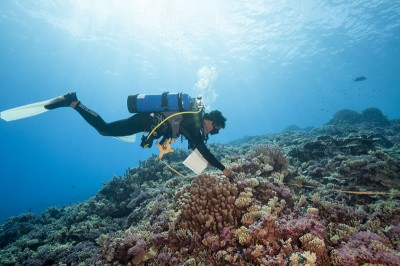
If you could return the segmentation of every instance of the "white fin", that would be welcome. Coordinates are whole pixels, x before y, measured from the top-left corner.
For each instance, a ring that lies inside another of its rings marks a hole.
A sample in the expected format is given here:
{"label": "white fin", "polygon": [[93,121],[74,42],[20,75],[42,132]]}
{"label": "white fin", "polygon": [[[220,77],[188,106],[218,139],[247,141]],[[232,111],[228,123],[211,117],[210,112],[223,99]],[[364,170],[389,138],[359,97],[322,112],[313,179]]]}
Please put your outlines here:
{"label": "white fin", "polygon": [[113,137],[121,141],[128,142],[135,142],[136,138],[136,134],[127,136]]}
{"label": "white fin", "polygon": [[44,107],[44,106],[49,104],[58,99],[60,97],[58,97],[44,101],[30,104],[18,107],[3,111],[0,114],[0,118],[6,121],[11,121],[25,118],[33,116],[49,111],[49,110]]}

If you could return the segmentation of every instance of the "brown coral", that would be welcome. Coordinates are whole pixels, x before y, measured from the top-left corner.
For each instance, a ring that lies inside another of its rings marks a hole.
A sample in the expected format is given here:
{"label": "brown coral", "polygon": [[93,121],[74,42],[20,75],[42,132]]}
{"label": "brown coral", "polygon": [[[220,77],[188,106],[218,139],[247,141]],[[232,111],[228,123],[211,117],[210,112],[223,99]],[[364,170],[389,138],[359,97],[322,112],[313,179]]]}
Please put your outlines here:
{"label": "brown coral", "polygon": [[144,262],[148,260],[153,259],[157,254],[157,249],[153,247],[151,247],[149,251],[143,251],[135,256],[132,260],[133,265],[143,265]]}
{"label": "brown coral", "polygon": [[349,238],[356,232],[357,232],[357,228],[349,226],[349,225],[338,223],[340,224],[330,223],[329,225],[330,233],[331,237],[330,238],[331,241],[336,244],[341,242],[344,241],[348,241]]}
{"label": "brown coral", "polygon": [[256,221],[257,220],[261,218],[261,212],[257,211],[252,211],[254,212],[249,212],[244,214],[242,217],[241,222],[245,225],[249,225]]}
{"label": "brown coral", "polygon": [[184,188],[181,192],[177,194],[178,199],[177,204],[177,209],[182,210],[176,222],[178,228],[188,229],[201,234],[206,232],[217,233],[223,228],[230,226],[236,227],[238,217],[240,217],[240,213],[234,204],[238,193],[235,185],[231,183],[225,178],[211,176],[207,174],[202,174],[192,181],[191,185]]}
{"label": "brown coral", "polygon": [[236,199],[235,204],[237,207],[242,208],[246,207],[250,205],[251,205],[253,193],[252,195],[252,189],[250,188],[245,188],[245,191],[240,193],[239,197]]}

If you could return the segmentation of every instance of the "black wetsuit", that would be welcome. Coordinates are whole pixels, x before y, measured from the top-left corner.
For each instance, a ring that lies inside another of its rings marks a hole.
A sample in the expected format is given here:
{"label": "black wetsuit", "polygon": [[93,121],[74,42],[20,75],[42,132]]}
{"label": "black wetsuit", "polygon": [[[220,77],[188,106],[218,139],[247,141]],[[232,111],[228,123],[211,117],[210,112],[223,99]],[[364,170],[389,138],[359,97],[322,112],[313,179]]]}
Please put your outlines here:
{"label": "black wetsuit", "polygon": [[[109,123],[105,122],[99,115],[79,102],[75,109],[82,117],[102,135],[107,136],[126,136],[135,134],[141,132],[150,132],[154,126],[158,125],[160,121],[159,116],[155,112],[156,116],[152,115],[152,113],[138,113],[128,118]],[[226,168],[221,164],[205,145],[202,130],[203,125],[198,116],[199,115],[187,114],[184,115],[179,127],[179,134],[183,135],[189,142],[189,147],[193,149],[197,148],[204,158],[212,165],[222,171]],[[162,129],[171,131],[170,127],[167,124],[169,123],[164,123],[167,128]]]}

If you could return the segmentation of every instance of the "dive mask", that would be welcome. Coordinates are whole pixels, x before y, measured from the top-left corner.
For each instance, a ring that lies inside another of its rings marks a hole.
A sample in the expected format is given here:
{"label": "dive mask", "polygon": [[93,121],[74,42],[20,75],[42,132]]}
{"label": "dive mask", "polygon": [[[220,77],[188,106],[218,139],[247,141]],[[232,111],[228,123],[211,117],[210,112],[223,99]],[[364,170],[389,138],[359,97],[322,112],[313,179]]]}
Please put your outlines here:
{"label": "dive mask", "polygon": [[214,135],[219,133],[220,128],[217,128],[216,125],[213,124],[213,128],[209,133],[209,134]]}

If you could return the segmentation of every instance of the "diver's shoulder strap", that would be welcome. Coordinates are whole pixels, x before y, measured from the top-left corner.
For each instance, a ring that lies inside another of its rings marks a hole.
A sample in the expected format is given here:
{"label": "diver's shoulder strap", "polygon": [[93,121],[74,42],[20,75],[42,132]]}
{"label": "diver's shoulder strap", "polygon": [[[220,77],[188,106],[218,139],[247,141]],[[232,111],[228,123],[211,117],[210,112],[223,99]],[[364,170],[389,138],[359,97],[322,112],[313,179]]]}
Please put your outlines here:
{"label": "diver's shoulder strap", "polygon": [[[170,126],[172,130],[172,137],[175,138],[178,136],[180,128],[180,125],[183,119],[183,115],[178,112],[164,112],[161,114],[165,117],[170,117],[169,119],[168,120]],[[171,117],[169,116],[173,116]]]}

